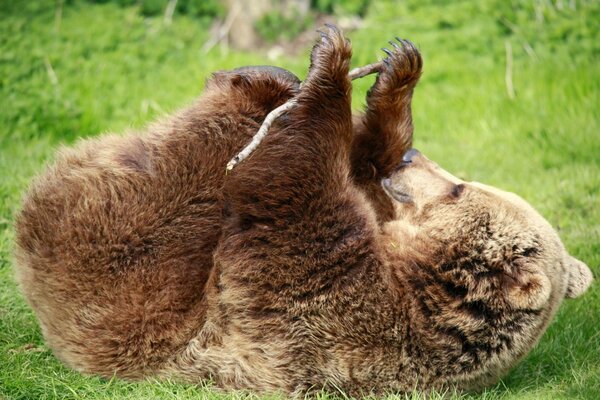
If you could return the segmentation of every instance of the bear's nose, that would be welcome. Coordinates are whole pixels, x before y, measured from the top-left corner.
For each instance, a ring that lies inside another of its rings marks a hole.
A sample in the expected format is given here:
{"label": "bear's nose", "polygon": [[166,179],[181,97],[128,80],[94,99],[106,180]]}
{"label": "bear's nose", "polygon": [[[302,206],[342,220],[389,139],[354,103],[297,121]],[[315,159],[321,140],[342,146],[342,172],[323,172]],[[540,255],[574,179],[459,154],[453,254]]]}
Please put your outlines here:
{"label": "bear's nose", "polygon": [[413,148],[413,149],[408,150],[404,155],[402,159],[403,163],[407,164],[412,163],[414,157],[420,154],[421,153],[417,150]]}

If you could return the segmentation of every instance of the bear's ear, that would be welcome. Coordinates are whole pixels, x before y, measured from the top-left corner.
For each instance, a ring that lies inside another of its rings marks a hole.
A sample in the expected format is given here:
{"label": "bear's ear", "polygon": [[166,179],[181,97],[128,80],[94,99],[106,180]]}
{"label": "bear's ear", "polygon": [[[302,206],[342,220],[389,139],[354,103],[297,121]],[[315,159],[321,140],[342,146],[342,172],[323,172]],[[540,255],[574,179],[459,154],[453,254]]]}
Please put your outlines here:
{"label": "bear's ear", "polygon": [[593,280],[593,276],[591,271],[587,265],[581,261],[567,254],[565,260],[568,274],[568,281],[567,290],[565,296],[568,298],[576,298],[585,292],[588,288]]}
{"label": "bear's ear", "polygon": [[551,283],[549,279],[543,272],[539,271],[534,272],[528,271],[520,271],[516,277],[508,277],[505,281],[506,299],[510,306],[519,309],[540,309],[548,300],[551,293]]}

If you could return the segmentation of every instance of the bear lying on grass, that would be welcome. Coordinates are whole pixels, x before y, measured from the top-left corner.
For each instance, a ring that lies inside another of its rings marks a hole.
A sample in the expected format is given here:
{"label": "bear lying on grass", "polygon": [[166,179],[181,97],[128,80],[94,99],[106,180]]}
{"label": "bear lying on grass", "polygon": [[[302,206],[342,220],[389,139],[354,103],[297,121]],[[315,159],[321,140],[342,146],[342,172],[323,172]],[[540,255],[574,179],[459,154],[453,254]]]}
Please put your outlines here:
{"label": "bear lying on grass", "polygon": [[[17,277],[39,320],[48,345],[68,365],[82,372],[136,379],[153,375],[192,382],[210,379],[220,388],[298,394],[315,389],[339,389],[351,395],[450,387],[473,389],[492,383],[528,352],[544,331],[563,299],[581,294],[591,282],[590,269],[567,254],[556,233],[529,205],[515,195],[455,178],[411,148],[412,131],[410,100],[421,71],[421,56],[409,42],[398,42],[369,94],[367,112],[353,123],[350,104],[351,83],[348,76],[351,51],[349,42],[332,27],[313,49],[308,77],[301,87],[293,75],[275,68],[247,68],[215,74],[197,104],[141,135],[107,136],[86,141],[67,151],[33,184],[17,222]],[[258,150],[226,176],[225,164],[251,139],[268,112],[295,96],[299,104],[277,120]]]}

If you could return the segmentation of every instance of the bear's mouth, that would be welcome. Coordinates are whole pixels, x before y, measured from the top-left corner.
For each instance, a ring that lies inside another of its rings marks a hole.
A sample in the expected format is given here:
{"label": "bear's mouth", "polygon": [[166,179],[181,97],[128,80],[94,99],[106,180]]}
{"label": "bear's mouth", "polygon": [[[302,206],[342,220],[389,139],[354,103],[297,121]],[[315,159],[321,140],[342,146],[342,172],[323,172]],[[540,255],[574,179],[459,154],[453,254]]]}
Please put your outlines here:
{"label": "bear's mouth", "polygon": [[406,192],[401,190],[397,188],[392,185],[392,180],[389,178],[385,178],[381,180],[382,187],[387,194],[394,199],[399,202],[403,203],[407,203],[412,202],[412,196]]}

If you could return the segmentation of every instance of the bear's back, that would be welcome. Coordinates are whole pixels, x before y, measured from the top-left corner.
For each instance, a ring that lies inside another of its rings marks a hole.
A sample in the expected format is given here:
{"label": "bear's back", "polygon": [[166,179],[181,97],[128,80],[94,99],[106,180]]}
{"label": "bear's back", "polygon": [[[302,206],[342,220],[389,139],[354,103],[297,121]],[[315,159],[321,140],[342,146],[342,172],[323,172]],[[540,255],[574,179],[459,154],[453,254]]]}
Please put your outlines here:
{"label": "bear's back", "polygon": [[47,343],[63,361],[79,370],[111,376],[116,372],[123,376],[139,377],[154,370],[178,348],[184,345],[202,326],[205,312],[204,287],[212,268],[212,254],[221,233],[220,224],[225,163],[256,128],[252,122],[207,112],[198,104],[170,120],[154,126],[146,134],[106,135],[101,138],[85,140],[73,149],[64,150],[55,163],[32,184],[16,222],[17,246],[17,279],[40,321]]}

